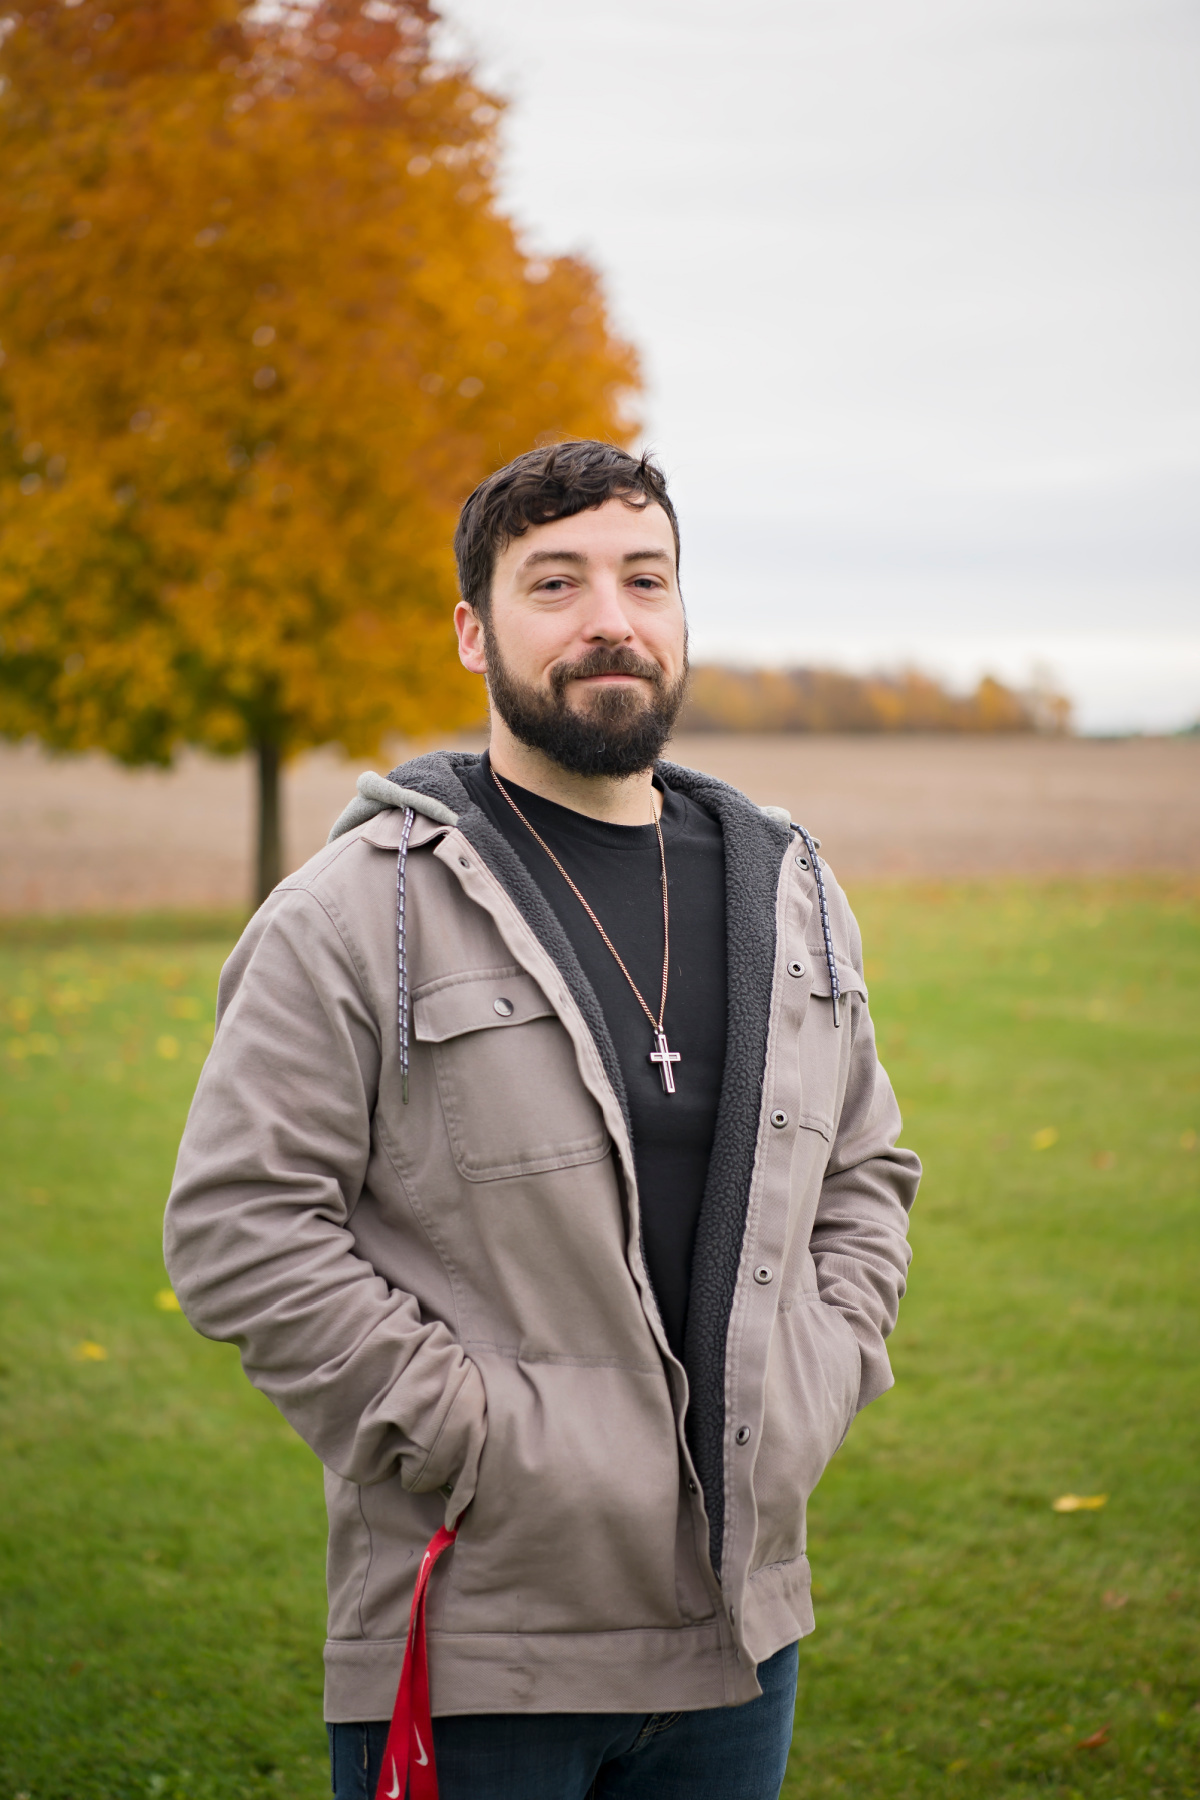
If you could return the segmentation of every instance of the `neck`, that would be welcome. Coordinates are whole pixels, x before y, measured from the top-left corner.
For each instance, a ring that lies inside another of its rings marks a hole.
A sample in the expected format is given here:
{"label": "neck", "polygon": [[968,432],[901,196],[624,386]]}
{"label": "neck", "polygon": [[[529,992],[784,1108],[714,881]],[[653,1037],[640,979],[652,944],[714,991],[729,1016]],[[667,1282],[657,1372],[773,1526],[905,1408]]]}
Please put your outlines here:
{"label": "neck", "polygon": [[489,754],[492,767],[500,778],[590,818],[621,825],[647,825],[660,815],[662,798],[654,786],[651,768],[626,778],[580,776],[566,769],[545,754],[519,742],[495,713],[492,720]]}

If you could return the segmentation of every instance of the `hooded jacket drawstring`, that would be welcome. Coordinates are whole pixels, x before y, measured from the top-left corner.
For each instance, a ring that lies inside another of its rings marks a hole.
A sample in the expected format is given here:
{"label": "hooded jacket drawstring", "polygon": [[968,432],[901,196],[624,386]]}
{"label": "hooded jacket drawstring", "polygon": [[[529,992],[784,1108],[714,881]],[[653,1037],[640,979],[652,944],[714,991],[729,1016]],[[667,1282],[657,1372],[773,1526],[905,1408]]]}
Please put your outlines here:
{"label": "hooded jacket drawstring", "polygon": [[792,828],[802,839],[808,851],[812,869],[816,882],[827,966],[831,984],[832,1012],[834,1027],[840,1026],[840,987],[834,952],[825,891],[822,874],[822,865],[817,853],[816,842],[804,827],[793,822]]}
{"label": "hooded jacket drawstring", "polygon": [[406,807],[404,815],[397,867],[398,1020],[402,1102],[407,1106],[409,1095],[410,1002],[406,950],[405,881],[409,839],[416,815],[412,807]]}

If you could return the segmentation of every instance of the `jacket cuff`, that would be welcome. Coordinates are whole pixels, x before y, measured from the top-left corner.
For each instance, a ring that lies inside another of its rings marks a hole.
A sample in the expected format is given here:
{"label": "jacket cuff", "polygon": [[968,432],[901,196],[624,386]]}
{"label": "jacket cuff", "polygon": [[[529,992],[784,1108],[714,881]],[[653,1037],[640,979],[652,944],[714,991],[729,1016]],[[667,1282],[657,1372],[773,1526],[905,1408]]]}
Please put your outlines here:
{"label": "jacket cuff", "polygon": [[482,1377],[475,1363],[466,1358],[463,1379],[447,1410],[425,1462],[409,1486],[413,1493],[440,1491],[446,1498],[446,1525],[451,1529],[473,1499],[476,1489],[479,1464],[486,1436],[486,1393]]}
{"label": "jacket cuff", "polygon": [[894,1377],[884,1342],[877,1329],[867,1321],[850,1320],[858,1340],[862,1366],[862,1377],[856,1410],[859,1411],[886,1392],[894,1385]]}

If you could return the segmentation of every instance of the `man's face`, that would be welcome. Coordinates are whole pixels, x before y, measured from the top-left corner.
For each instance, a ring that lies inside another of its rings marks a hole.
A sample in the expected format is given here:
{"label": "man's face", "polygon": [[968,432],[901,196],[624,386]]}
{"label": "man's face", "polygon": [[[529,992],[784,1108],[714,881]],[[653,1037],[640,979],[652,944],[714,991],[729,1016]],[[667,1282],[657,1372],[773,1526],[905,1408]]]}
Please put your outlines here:
{"label": "man's face", "polygon": [[580,775],[628,776],[651,766],[668,738],[682,701],[687,669],[685,617],[676,574],[674,538],[666,515],[658,505],[636,508],[617,497],[592,510],[530,529],[504,549],[495,565],[488,625],[462,602],[455,611],[461,658],[467,668],[487,676],[492,705],[515,736]]}

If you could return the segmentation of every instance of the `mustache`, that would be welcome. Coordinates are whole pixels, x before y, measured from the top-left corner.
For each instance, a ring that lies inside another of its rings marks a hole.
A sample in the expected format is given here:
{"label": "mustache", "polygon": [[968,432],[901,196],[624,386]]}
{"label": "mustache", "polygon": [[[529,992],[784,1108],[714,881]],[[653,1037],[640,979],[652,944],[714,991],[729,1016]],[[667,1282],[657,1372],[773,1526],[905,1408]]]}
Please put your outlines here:
{"label": "mustache", "polygon": [[556,665],[550,676],[551,688],[560,699],[570,681],[610,674],[622,674],[647,680],[658,690],[663,686],[663,672],[659,666],[638,656],[630,649],[622,647],[612,648],[598,646],[573,662]]}

